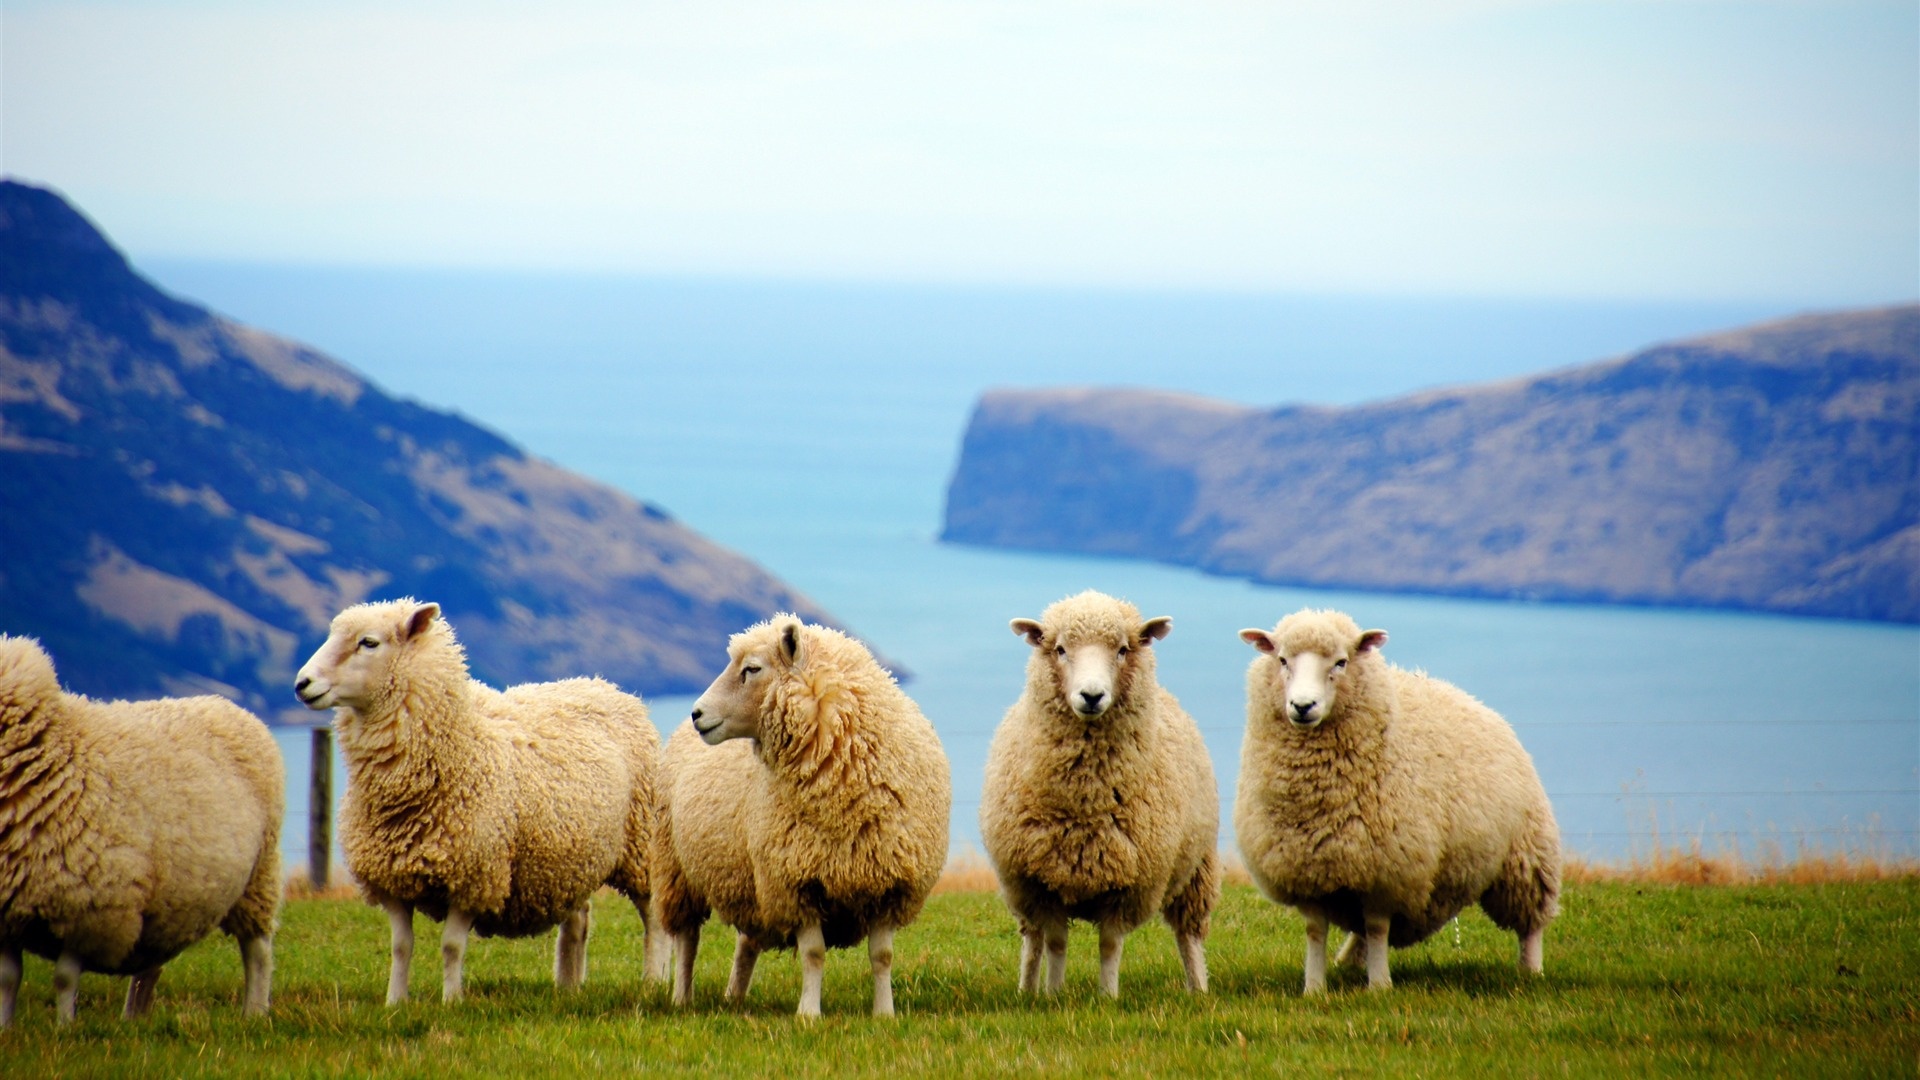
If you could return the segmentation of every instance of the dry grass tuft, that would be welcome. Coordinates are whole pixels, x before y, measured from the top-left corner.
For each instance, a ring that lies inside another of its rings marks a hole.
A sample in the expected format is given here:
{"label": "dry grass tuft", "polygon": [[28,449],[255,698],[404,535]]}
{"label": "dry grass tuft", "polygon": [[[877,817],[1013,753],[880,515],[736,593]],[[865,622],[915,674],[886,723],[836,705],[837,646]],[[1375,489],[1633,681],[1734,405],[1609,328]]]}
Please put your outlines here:
{"label": "dry grass tuft", "polygon": [[1563,865],[1563,880],[1574,885],[1601,882],[1627,882],[1699,886],[1761,884],[1813,884],[1884,881],[1920,877],[1920,860],[1892,854],[1882,846],[1835,851],[1803,847],[1789,857],[1779,844],[1767,844],[1751,855],[1742,852],[1736,842],[1724,842],[1711,851],[1697,838],[1682,846],[1668,843],[1655,838],[1648,854],[1635,856],[1625,864],[1605,864],[1572,857]]}
{"label": "dry grass tuft", "polygon": [[336,867],[330,876],[331,882],[326,889],[315,889],[309,872],[302,870],[289,875],[284,883],[284,900],[324,899],[329,900],[350,900],[359,898],[358,892],[345,875]]}
{"label": "dry grass tuft", "polygon": [[939,880],[934,887],[932,895],[951,893],[978,893],[995,892],[998,888],[997,876],[989,862],[978,852],[969,847],[950,856]]}
{"label": "dry grass tuft", "polygon": [[[993,892],[998,890],[997,877],[990,863],[978,852],[969,847],[951,857],[932,894]],[[1222,881],[1227,885],[1252,885],[1251,878],[1236,853],[1221,851],[1220,856]]]}

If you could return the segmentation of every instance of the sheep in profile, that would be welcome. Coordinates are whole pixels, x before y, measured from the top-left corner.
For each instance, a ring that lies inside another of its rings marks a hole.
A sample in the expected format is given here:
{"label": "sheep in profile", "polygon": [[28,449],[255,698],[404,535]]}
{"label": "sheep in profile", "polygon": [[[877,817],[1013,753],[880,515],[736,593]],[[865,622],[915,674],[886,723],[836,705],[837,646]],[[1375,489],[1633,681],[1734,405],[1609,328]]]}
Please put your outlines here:
{"label": "sheep in profile", "polygon": [[1343,612],[1305,610],[1288,616],[1273,630],[1243,629],[1240,636],[1259,650],[1247,674],[1248,717],[1234,817],[1240,849],[1253,880],[1269,898],[1299,909],[1307,924],[1305,993],[1326,989],[1326,935],[1329,922],[1353,934],[1338,961],[1365,964],[1371,988],[1389,987],[1388,948],[1417,944],[1476,900],[1496,924],[1519,935],[1519,968],[1540,973],[1543,931],[1557,912],[1561,852],[1555,817],[1529,757],[1500,715],[1449,683],[1390,665],[1379,653],[1387,632],[1362,629]]}
{"label": "sheep in profile", "polygon": [[238,940],[245,979],[244,1012],[255,1015],[268,1010],[275,920],[281,894],[277,844],[284,805],[284,763],[271,733],[256,717],[221,697],[102,702],[60,691],[51,659],[33,639],[0,635],[0,1029],[13,1020],[25,951],[53,959],[57,1015],[62,1022],[75,1019],[82,971],[131,976],[124,1015],[139,1016],[148,1010],[163,965],[218,926]]}
{"label": "sheep in profile", "polygon": [[799,1016],[819,1016],[826,949],[867,941],[874,989],[873,1015],[893,1016],[892,943],[895,931],[915,920],[945,864],[951,794],[948,762],[933,727],[859,641],[785,614],[736,634],[729,644],[729,663],[669,740],[663,764],[663,810],[656,842],[656,906],[662,927],[673,935],[677,960],[673,1000],[688,1002],[701,925],[711,910],[737,931],[729,1001],[746,996],[760,951],[796,947],[803,967]]}
{"label": "sheep in profile", "polygon": [[1019,985],[1023,991],[1038,989],[1041,956],[1047,958],[1046,992],[1056,993],[1063,983],[1068,919],[1086,919],[1099,929],[1101,991],[1116,997],[1123,938],[1158,911],[1173,929],[1190,991],[1206,991],[1205,937],[1220,888],[1217,850],[1218,794],[1206,747],[1192,719],[1156,680],[1152,643],[1168,635],[1170,618],[1142,619],[1134,605],[1091,591],[1052,604],[1039,619],[1013,619],[1012,630],[1033,645],[1024,692],[1004,717],[989,751],[981,812],[982,838],[1022,935]]}
{"label": "sheep in profile", "polygon": [[[352,606],[334,619],[328,639],[300,671],[295,691],[308,708],[332,710],[348,779],[341,815],[343,856],[366,898],[389,914],[392,947],[387,1004],[407,998],[415,910],[444,922],[442,1000],[460,999],[468,932],[528,937],[558,925],[555,984],[566,989],[584,981],[591,895],[604,884],[614,887],[646,914],[651,886],[647,858],[651,837],[658,736],[640,700],[597,678],[515,686],[502,693],[469,678],[465,655],[437,605],[408,599]],[[658,937],[648,929],[645,964],[651,976],[665,968]]]}

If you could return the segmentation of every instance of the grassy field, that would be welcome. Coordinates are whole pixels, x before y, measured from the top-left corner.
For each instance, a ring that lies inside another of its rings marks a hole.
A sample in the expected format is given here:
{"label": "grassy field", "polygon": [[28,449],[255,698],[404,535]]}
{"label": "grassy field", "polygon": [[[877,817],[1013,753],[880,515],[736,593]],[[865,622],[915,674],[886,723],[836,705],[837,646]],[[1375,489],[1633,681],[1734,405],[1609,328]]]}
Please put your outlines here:
{"label": "grassy field", "polygon": [[437,932],[422,920],[410,1004],[383,1008],[386,926],[380,912],[347,900],[292,900],[283,914],[272,1016],[251,1021],[238,1015],[239,967],[233,943],[217,935],[168,966],[151,1016],[128,1024],[117,1017],[127,980],[86,976],[77,1025],[54,1026],[48,962],[30,959],[16,1026],[0,1035],[0,1077],[83,1075],[566,1075],[613,1070],[815,1075],[1005,1073],[1155,1075],[1272,1073],[1513,1076],[1661,1074],[1915,1075],[1920,1063],[1920,878],[1804,885],[1685,886],[1605,881],[1573,885],[1547,941],[1547,978],[1529,982],[1512,969],[1513,942],[1475,910],[1424,945],[1394,954],[1394,990],[1372,995],[1357,972],[1337,971],[1330,996],[1302,999],[1302,924],[1245,886],[1229,886],[1209,941],[1213,994],[1186,995],[1168,932],[1156,924],[1129,940],[1118,1003],[1096,996],[1093,934],[1079,925],[1070,943],[1067,991],[1056,1001],[1023,1000],[1013,986],[1018,937],[996,896],[978,891],[940,894],[896,944],[897,1020],[872,1021],[864,950],[830,955],[822,1022],[797,1023],[798,966],[791,954],[768,954],[744,1009],[720,1002],[731,934],[710,924],[690,1011],[672,1009],[664,988],[639,981],[639,924],[630,906],[610,895],[598,901],[588,988],[560,998],[550,985],[551,936],[525,941],[475,940],[467,962],[469,1000],[451,1009],[438,1004]]}

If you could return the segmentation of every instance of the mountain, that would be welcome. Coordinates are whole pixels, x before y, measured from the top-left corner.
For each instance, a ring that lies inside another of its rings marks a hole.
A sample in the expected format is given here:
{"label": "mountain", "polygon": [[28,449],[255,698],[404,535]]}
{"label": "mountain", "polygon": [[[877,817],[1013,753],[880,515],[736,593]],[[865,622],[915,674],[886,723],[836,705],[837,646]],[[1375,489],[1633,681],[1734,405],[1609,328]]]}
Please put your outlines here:
{"label": "mountain", "polygon": [[1475,596],[1720,607],[1904,622],[1920,620],[1920,305],[1801,317],[1652,348],[1628,357],[1506,382],[1439,390],[1348,408],[1290,406],[1268,409],[1140,390],[1080,389],[989,392],[977,404],[948,494],[943,539],[969,544],[1150,558],[1268,583]]}
{"label": "mountain", "polygon": [[782,609],[831,622],[814,604],[746,559],[705,539],[658,508],[531,456],[497,434],[453,414],[390,396],[347,367],[297,343],[225,319],[161,291],[138,274],[95,227],[52,191],[0,181],[0,631],[40,637],[71,687],[100,696],[218,691],[266,714],[293,707],[292,678],[340,608],[365,599],[411,595],[440,602],[463,639],[477,677],[498,684],[596,673],[648,694],[698,690],[722,667],[727,635]]}

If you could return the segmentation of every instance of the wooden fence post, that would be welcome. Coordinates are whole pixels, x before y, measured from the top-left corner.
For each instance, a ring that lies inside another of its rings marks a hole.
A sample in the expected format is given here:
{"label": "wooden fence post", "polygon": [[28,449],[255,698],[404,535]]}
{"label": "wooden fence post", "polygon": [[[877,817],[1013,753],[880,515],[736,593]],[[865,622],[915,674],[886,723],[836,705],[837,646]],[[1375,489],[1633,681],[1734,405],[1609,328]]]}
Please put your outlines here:
{"label": "wooden fence post", "polygon": [[313,889],[318,892],[328,888],[331,858],[331,782],[332,772],[331,731],[329,726],[323,724],[314,726],[312,733],[309,809],[309,874]]}

